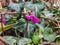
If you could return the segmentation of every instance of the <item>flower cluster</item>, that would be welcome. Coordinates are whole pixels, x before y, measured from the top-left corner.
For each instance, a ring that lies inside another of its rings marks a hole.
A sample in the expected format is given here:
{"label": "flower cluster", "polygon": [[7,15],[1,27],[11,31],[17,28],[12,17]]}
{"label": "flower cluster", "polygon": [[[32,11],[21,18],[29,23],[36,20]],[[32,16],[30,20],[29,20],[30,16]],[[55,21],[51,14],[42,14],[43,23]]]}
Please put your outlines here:
{"label": "flower cluster", "polygon": [[29,22],[31,20],[34,24],[37,23],[38,23],[42,20],[36,17],[34,12],[32,10],[30,14],[31,15],[26,15],[26,18]]}

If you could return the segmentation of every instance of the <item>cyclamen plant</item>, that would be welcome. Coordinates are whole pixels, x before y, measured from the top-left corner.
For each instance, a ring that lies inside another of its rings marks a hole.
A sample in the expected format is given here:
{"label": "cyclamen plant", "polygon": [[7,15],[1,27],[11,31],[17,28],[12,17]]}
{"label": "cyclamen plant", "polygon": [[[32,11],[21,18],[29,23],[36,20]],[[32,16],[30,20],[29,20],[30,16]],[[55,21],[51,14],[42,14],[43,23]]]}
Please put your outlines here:
{"label": "cyclamen plant", "polygon": [[[53,34],[54,32],[53,31],[55,29],[54,26],[53,26],[54,24],[53,23],[55,23],[55,20],[53,20],[50,18],[49,19],[47,17],[49,17],[52,16],[53,17],[50,13],[50,12],[53,12],[53,14],[56,14],[58,16],[57,13],[58,11],[55,11],[55,7],[54,10],[49,11],[47,10],[47,11],[44,11],[44,9],[46,9],[44,3],[41,3],[41,1],[40,0],[31,0],[31,1],[29,1],[28,0],[23,2],[20,0],[20,3],[17,3],[18,5],[16,5],[16,3],[13,3],[11,5],[9,5],[9,8],[11,6],[11,9],[10,10],[12,10],[11,12],[16,11],[17,13],[19,13],[17,16],[18,19],[15,18],[14,19],[16,19],[16,20],[13,20],[13,16],[11,15],[11,17],[9,16],[6,17],[7,19],[5,20],[5,18],[4,15],[2,15],[2,22],[4,25],[7,25],[6,28],[4,27],[4,29],[9,30],[7,28],[12,29],[10,27],[12,27],[16,34],[16,36],[18,36],[19,37],[20,41],[16,42],[16,43],[19,43],[19,45],[22,45],[24,43],[24,45],[25,45],[25,43],[28,44],[26,42],[29,42],[29,41],[24,41],[24,39],[23,40],[21,40],[22,38],[20,38],[20,35],[21,37],[26,38],[28,39],[29,38],[29,39],[32,39],[32,41],[31,42],[33,43],[33,45],[35,44],[35,45],[38,45],[41,44],[41,42],[43,42],[44,40],[47,40],[47,41],[52,42],[56,39],[56,37],[55,34]],[[26,12],[24,13],[23,9],[26,8],[28,12],[28,9],[30,9],[28,13]],[[9,39],[9,42],[10,42],[10,40],[13,42],[15,42],[16,40],[14,41],[13,39]],[[46,16],[44,16],[45,14],[43,12],[46,12],[47,13]],[[9,24],[13,24],[14,26],[12,27],[12,25],[9,25]],[[23,33],[23,35],[21,36],[21,33]],[[23,11],[23,14],[22,14],[22,11]],[[24,37],[24,35],[27,37]],[[10,43],[11,45],[14,45]],[[6,39],[9,38],[7,37]],[[25,15],[25,13],[27,14]],[[57,26],[55,26],[56,28]],[[19,32],[18,34],[17,32]],[[42,12],[42,15],[41,12]],[[21,3],[23,3],[21,4]],[[12,6],[12,5],[14,5]],[[20,16],[22,16],[20,17]],[[46,16],[48,16],[46,17]],[[9,19],[7,20],[7,19]],[[6,21],[8,21],[6,22]],[[31,23],[31,22],[33,22]],[[36,23],[38,23],[36,24]],[[20,33],[20,32],[22,32]],[[10,35],[9,33],[8,33]],[[16,39],[18,39],[16,38]],[[43,40],[43,39],[45,39]],[[57,9],[56,9],[57,10]],[[8,17],[8,18],[7,17]],[[58,20],[57,20],[58,21]],[[47,23],[47,24],[46,23]],[[58,24],[58,23],[57,23]],[[46,24],[46,25],[45,24]],[[13,27],[14,27],[14,28]],[[53,29],[54,28],[54,29]],[[60,28],[59,28],[60,29]],[[14,30],[15,29],[15,30]],[[52,29],[53,29],[53,30]],[[11,31],[11,30],[10,31]],[[48,37],[47,37],[48,36]],[[15,39],[15,38],[14,38]],[[26,40],[26,39],[25,39]],[[21,44],[22,43],[22,44]],[[32,45],[32,44],[31,45]]]}

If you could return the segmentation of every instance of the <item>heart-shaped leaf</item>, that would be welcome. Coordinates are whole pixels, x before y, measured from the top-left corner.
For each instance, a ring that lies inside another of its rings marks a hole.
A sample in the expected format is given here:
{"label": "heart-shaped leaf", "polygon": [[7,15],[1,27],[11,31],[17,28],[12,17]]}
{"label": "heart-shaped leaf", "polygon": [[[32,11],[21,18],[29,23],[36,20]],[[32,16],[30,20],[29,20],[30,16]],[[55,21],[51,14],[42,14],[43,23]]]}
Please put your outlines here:
{"label": "heart-shaped leaf", "polygon": [[16,45],[16,41],[13,36],[4,36],[4,39],[9,42],[10,45]]}
{"label": "heart-shaped leaf", "polygon": [[43,31],[44,39],[49,41],[50,42],[54,41],[56,38],[56,37],[53,33],[52,29],[50,28],[45,28],[44,33]]}
{"label": "heart-shaped leaf", "polygon": [[34,11],[36,16],[36,17],[40,17],[40,12],[43,8],[44,9],[45,6],[44,3],[40,2],[42,3],[38,3],[26,2],[24,7]]}
{"label": "heart-shaped leaf", "polygon": [[32,42],[31,39],[27,38],[21,38],[18,43],[18,45],[24,45],[28,44]]}

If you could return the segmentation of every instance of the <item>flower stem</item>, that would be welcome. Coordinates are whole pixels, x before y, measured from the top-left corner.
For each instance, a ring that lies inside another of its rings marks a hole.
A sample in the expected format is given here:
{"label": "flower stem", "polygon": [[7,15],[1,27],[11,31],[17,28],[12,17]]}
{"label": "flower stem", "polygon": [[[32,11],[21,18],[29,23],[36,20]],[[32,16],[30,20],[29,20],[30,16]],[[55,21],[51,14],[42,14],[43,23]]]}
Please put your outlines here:
{"label": "flower stem", "polygon": [[24,32],[24,37],[27,37],[28,26],[28,22],[27,20],[26,26],[26,30]]}
{"label": "flower stem", "polygon": [[26,27],[26,32],[28,29],[28,22],[27,20]]}

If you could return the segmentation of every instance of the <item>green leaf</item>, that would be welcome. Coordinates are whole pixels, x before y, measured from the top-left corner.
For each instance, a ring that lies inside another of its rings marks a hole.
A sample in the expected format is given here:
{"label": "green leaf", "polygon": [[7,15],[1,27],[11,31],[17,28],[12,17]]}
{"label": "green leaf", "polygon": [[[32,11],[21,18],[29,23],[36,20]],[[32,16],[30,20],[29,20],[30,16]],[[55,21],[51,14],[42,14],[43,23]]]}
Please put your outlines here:
{"label": "green leaf", "polygon": [[28,22],[28,26],[27,29],[28,27],[27,31],[28,37],[31,38],[33,34],[34,30],[34,25],[29,23]]}
{"label": "green leaf", "polygon": [[21,38],[18,43],[18,45],[24,45],[28,44],[32,42],[32,40],[28,38]]}
{"label": "green leaf", "polygon": [[10,45],[16,45],[16,41],[13,36],[4,36],[4,39],[9,42]]}
{"label": "green leaf", "polygon": [[28,22],[28,26],[27,29],[28,27],[27,31],[26,30],[26,23],[25,19],[21,18],[23,19],[20,19],[20,22],[16,24],[14,28],[17,30],[20,30],[21,32],[25,31],[23,32],[27,32],[27,36],[28,37],[30,38],[33,34],[34,29],[34,25],[29,23]]}
{"label": "green leaf", "polygon": [[60,36],[59,34],[56,38],[56,43],[59,45],[60,43]]}
{"label": "green leaf", "polygon": [[51,10],[52,13],[53,11],[54,15],[54,16],[58,16],[60,13],[59,9],[55,7],[54,6]]}
{"label": "green leaf", "polygon": [[43,12],[46,18],[47,17],[48,18],[52,18],[54,14],[46,9],[43,11]]}
{"label": "green leaf", "polygon": [[[24,8],[24,3],[23,2],[17,3],[19,4],[11,2],[8,6],[8,9],[11,10],[15,10],[18,14],[17,20],[21,18],[22,11]],[[21,1],[22,0],[20,0],[20,1]],[[13,5],[13,6],[12,7],[12,5]]]}
{"label": "green leaf", "polygon": [[32,40],[34,44],[38,44],[39,42],[39,36],[35,34],[34,34],[32,38]]}
{"label": "green leaf", "polygon": [[8,21],[13,17],[11,15],[7,14],[5,16],[6,21]]}
{"label": "green leaf", "polygon": [[[7,30],[11,29],[12,28],[15,26],[15,24],[10,24],[10,25],[7,25],[5,26],[3,25],[3,28],[5,32]],[[0,32],[2,32],[2,29],[0,25]],[[0,24],[1,25],[1,24]]]}
{"label": "green leaf", "polygon": [[43,32],[41,28],[39,28],[39,34],[43,34]]}
{"label": "green leaf", "polygon": [[8,26],[9,25],[15,23],[16,19],[16,17],[12,17],[11,15],[7,14],[6,13],[5,18]]}
{"label": "green leaf", "polygon": [[53,30],[51,28],[47,27],[46,27],[44,31],[44,34],[52,34],[53,32]]}
{"label": "green leaf", "polygon": [[[11,2],[8,6],[9,11],[10,10],[14,10],[19,13],[24,6],[22,5],[24,5],[23,1],[22,3],[17,3],[19,4]],[[12,5],[13,5],[13,6],[12,7]]]}
{"label": "green leaf", "polygon": [[16,24],[14,28],[17,30],[19,30],[23,32],[25,29],[25,23],[26,23],[25,19],[21,18],[19,22]]}
{"label": "green leaf", "polygon": [[44,39],[49,41],[50,42],[54,41],[56,37],[56,36],[52,34],[48,35],[46,35],[48,34],[44,35]]}
{"label": "green leaf", "polygon": [[35,13],[36,17],[40,17],[40,12],[43,8],[44,9],[45,6],[44,3],[40,2],[42,3],[34,3],[34,4],[31,2],[26,2],[24,7],[28,9],[33,10]]}
{"label": "green leaf", "polygon": [[50,42],[54,41],[56,38],[56,37],[53,33],[52,29],[50,28],[45,28],[44,33],[43,31],[44,39],[49,41]]}
{"label": "green leaf", "polygon": [[7,25],[9,25],[15,23],[15,19],[14,21],[12,17],[11,19],[7,21]]}

